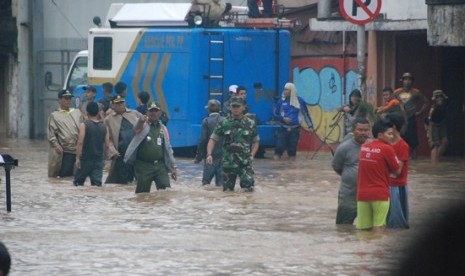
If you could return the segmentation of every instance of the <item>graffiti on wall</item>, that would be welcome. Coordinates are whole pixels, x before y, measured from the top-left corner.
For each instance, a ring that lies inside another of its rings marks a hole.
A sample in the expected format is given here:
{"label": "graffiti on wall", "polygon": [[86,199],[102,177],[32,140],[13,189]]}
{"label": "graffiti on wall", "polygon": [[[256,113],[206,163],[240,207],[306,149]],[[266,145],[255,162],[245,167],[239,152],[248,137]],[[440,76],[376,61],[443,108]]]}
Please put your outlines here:
{"label": "graffiti on wall", "polygon": [[339,111],[342,106],[348,103],[349,92],[358,87],[358,76],[355,70],[349,69],[343,74],[334,66],[327,65],[318,70],[312,67],[299,68],[295,66],[292,71],[293,77],[293,81],[296,85],[299,96],[303,98],[308,104],[307,108],[309,109],[314,125],[314,132],[313,137],[321,141],[325,141],[329,144],[334,143],[339,143],[342,139],[344,135],[344,117]]}

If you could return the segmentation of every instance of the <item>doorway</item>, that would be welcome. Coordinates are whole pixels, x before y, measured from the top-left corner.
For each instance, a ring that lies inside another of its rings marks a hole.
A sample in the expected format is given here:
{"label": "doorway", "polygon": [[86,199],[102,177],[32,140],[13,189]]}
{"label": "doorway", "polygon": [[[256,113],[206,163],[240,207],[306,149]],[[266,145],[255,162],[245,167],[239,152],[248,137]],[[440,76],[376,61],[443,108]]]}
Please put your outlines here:
{"label": "doorway", "polygon": [[447,156],[465,157],[465,151],[464,147],[465,139],[465,117],[464,113],[465,105],[465,47],[442,47],[442,87],[440,87],[446,94],[449,97],[448,102],[447,124],[449,144],[445,154]]}

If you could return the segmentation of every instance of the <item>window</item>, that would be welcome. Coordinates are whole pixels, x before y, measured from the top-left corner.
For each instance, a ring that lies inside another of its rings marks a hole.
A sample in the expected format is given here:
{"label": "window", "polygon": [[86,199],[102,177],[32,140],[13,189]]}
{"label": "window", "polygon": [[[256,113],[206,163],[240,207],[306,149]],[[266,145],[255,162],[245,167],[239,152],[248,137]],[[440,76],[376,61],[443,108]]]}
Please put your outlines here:
{"label": "window", "polygon": [[100,70],[111,70],[112,68],[112,38],[110,37],[95,37],[94,39],[93,64],[93,69]]}
{"label": "window", "polygon": [[71,70],[70,78],[67,87],[71,92],[79,85],[87,85],[88,61],[87,55],[86,57],[78,57],[75,62]]}

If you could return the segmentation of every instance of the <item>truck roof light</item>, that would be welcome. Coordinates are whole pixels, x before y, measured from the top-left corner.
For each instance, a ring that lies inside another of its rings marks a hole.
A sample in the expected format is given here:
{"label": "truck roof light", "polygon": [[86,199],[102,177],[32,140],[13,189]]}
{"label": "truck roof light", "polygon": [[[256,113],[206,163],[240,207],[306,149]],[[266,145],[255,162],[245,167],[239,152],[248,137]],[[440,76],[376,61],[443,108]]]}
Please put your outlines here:
{"label": "truck roof light", "polygon": [[94,16],[93,18],[93,22],[97,27],[101,27],[101,18],[98,16]]}
{"label": "truck roof light", "polygon": [[196,15],[194,18],[194,23],[197,27],[198,26],[202,25],[203,21],[203,17],[200,15]]}

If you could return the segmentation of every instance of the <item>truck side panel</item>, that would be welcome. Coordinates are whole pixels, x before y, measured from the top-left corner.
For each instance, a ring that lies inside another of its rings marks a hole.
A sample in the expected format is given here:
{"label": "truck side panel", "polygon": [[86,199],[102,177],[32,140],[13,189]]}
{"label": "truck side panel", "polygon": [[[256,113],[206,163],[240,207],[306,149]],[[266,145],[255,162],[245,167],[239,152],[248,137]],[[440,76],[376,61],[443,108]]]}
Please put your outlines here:
{"label": "truck side panel", "polygon": [[274,104],[276,100],[280,95],[285,83],[289,80],[289,44],[290,39],[288,31],[269,30],[231,29],[226,37],[225,54],[225,67],[226,85],[235,84],[241,85],[246,87],[248,92],[246,101],[250,108],[249,112],[256,115],[261,140],[260,143],[264,145],[274,145],[276,127],[273,123],[272,113]]}

